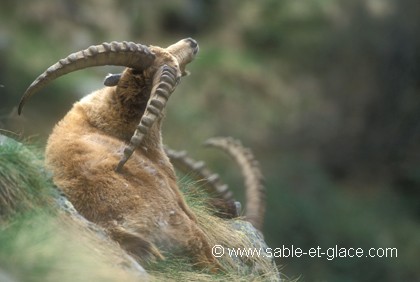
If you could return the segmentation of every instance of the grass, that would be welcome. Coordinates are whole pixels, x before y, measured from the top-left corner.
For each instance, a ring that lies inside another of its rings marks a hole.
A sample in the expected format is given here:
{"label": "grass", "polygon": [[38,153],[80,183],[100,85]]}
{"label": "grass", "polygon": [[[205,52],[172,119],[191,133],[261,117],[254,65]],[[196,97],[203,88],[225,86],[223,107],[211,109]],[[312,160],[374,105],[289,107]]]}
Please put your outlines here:
{"label": "grass", "polygon": [[32,210],[40,206],[44,207],[48,206],[53,190],[51,189],[52,183],[47,176],[47,172],[43,168],[42,156],[34,150],[29,149],[7,137],[0,135],[0,219],[4,220],[14,215]]}

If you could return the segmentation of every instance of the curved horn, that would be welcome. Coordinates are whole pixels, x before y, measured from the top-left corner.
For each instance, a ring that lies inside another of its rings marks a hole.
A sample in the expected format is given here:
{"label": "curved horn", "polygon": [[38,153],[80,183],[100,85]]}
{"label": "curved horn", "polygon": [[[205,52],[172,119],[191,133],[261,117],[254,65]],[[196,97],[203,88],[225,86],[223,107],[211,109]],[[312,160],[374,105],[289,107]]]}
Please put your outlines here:
{"label": "curved horn", "polygon": [[228,185],[223,183],[220,179],[219,175],[210,171],[207,167],[204,162],[195,160],[188,156],[186,151],[176,151],[165,147],[165,152],[170,159],[171,163],[184,174],[192,177],[193,180],[199,182],[206,189],[208,193],[215,195],[219,201],[215,200],[215,201],[210,200],[210,204],[219,209],[218,216],[225,218],[234,218],[240,216],[241,212],[241,206],[240,202],[234,200],[232,191],[230,191]]}
{"label": "curved horn", "polygon": [[219,148],[227,152],[235,161],[239,166],[245,180],[246,196],[246,210],[245,214],[248,221],[252,223],[256,228],[260,230],[262,229],[265,211],[265,196],[264,179],[258,161],[257,161],[249,148],[245,148],[239,141],[229,137],[217,137],[208,139],[204,144],[206,146]]}
{"label": "curved horn", "polygon": [[117,172],[121,172],[121,169],[128,160],[135,150],[141,143],[148,132],[163,110],[169,97],[174,90],[179,80],[177,76],[177,69],[164,64],[154,75],[153,84],[154,86],[151,93],[147,106],[138,126],[131,138],[129,145],[125,149],[122,157],[116,169]]}
{"label": "curved horn", "polygon": [[94,66],[112,65],[129,67],[141,70],[146,68],[153,64],[155,56],[146,46],[132,42],[114,42],[108,43],[103,43],[100,45],[94,45],[84,50],[71,54],[65,58],[60,60],[55,64],[51,66],[34,81],[28,88],[21,99],[18,109],[18,113],[20,114],[25,103],[28,98],[45,86],[51,81],[61,76],[71,72]]}
{"label": "curved horn", "polygon": [[199,181],[204,181],[203,185],[208,192],[217,194],[217,196],[227,201],[233,201],[233,193],[229,190],[228,185],[223,183],[220,179],[219,175],[210,171],[207,167],[204,162],[200,161],[196,161],[187,155],[187,151],[177,151],[170,149],[166,147],[165,151],[168,156],[173,164],[183,173],[191,176],[194,180]]}

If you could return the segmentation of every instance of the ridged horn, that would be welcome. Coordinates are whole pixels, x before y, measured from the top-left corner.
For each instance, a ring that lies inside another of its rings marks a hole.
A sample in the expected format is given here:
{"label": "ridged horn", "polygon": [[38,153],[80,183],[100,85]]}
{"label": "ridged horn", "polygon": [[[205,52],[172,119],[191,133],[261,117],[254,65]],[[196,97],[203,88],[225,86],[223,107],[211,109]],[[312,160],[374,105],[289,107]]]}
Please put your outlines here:
{"label": "ridged horn", "polygon": [[239,166],[244,177],[246,198],[245,213],[246,219],[254,225],[257,229],[262,230],[265,211],[265,196],[264,179],[258,162],[249,148],[245,148],[241,143],[241,142],[230,137],[215,137],[207,140],[204,144],[205,146],[219,148],[227,152]]}
{"label": "ridged horn", "polygon": [[124,150],[123,155],[115,171],[120,172],[125,163],[126,163],[135,150],[141,143],[154,123],[161,114],[166,105],[167,101],[174,90],[178,82],[177,73],[177,69],[164,64],[155,74],[153,80],[153,88],[147,105],[144,113],[129,143]]}
{"label": "ridged horn", "polygon": [[203,186],[209,193],[214,194],[218,197],[227,201],[233,201],[233,193],[229,190],[228,185],[222,182],[218,174],[211,172],[205,164],[205,163],[201,161],[197,161],[193,159],[188,155],[186,151],[176,151],[165,147],[165,151],[167,155],[170,159],[172,163],[177,168],[186,175],[191,176],[194,180],[203,184]]}
{"label": "ridged horn", "polygon": [[21,99],[18,109],[18,113],[21,114],[22,109],[28,98],[44,87],[53,80],[68,73],[90,67],[108,65],[123,66],[133,68],[138,70],[142,70],[152,65],[155,59],[155,55],[150,51],[148,47],[143,45],[132,42],[114,42],[108,43],[103,43],[100,45],[94,45],[84,50],[73,53],[51,66],[34,81],[28,88]]}

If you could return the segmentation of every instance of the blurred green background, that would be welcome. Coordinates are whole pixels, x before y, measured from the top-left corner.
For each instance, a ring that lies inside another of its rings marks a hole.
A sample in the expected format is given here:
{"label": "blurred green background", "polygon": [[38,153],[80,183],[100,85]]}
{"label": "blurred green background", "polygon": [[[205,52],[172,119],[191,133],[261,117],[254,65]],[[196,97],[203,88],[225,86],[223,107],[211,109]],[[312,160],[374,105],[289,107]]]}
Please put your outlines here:
{"label": "blurred green background", "polygon": [[278,258],[277,262],[286,276],[304,281],[414,281],[420,279],[420,79],[420,2],[413,0],[395,0],[229,1],[179,0],[173,1],[47,0],[3,1],[0,6],[0,128],[44,144],[54,124],[62,118],[74,102],[90,92],[101,87],[104,76],[109,72],[119,72],[123,68],[109,67],[90,68],[58,79],[32,98],[25,107],[23,117],[17,117],[16,107],[22,94],[30,83],[50,65],[73,52],[104,41],[123,40],[165,46],[185,37],[193,37],[199,42],[201,49],[198,57],[190,66],[191,75],[183,80],[169,101],[167,115],[163,130],[164,142],[174,149],[187,149],[194,158],[204,160],[228,182],[239,200],[243,201],[242,179],[238,170],[224,154],[201,148],[203,140],[215,136],[233,136],[252,149],[259,160],[266,178],[267,198],[267,214],[264,231],[266,240],[272,248],[296,246],[305,250],[319,246],[325,250],[330,247],[398,248],[398,258],[340,258],[334,259],[302,257],[298,258]]}

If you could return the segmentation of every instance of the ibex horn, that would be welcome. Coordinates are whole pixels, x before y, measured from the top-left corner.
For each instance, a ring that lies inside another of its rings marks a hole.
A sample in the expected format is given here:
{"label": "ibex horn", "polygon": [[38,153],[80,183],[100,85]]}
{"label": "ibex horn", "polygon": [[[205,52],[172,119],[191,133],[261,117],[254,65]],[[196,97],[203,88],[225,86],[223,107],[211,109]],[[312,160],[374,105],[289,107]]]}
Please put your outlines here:
{"label": "ibex horn", "polygon": [[256,228],[260,230],[262,229],[265,211],[265,196],[264,179],[258,162],[255,158],[250,149],[244,147],[239,141],[229,137],[215,137],[207,140],[204,144],[206,146],[219,148],[227,152],[235,161],[239,166],[245,180],[246,200],[245,214],[248,221],[252,223]]}
{"label": "ibex horn", "polygon": [[51,66],[34,81],[28,88],[21,99],[18,109],[18,113],[21,114],[22,109],[27,99],[42,88],[46,86],[49,82],[68,73],[90,67],[108,65],[123,66],[141,70],[145,69],[152,65],[155,59],[155,55],[146,46],[132,42],[114,42],[108,43],[103,43],[100,45],[94,45],[84,50],[76,52],[59,61],[55,64]]}
{"label": "ibex horn", "polygon": [[164,64],[154,75],[153,82],[154,87],[151,92],[150,98],[147,105],[144,113],[129,143],[124,150],[123,156],[117,166],[116,171],[121,173],[121,169],[128,160],[135,150],[142,142],[144,138],[165,107],[167,101],[174,90],[179,80],[177,76],[177,69]]}
{"label": "ibex horn", "polygon": [[166,154],[174,165],[176,167],[183,173],[191,176],[194,180],[199,181],[203,181],[203,185],[208,192],[216,195],[220,198],[226,201],[234,201],[232,191],[229,190],[228,185],[223,183],[220,178],[218,174],[211,172],[204,162],[197,161],[188,156],[187,151],[177,151],[170,149],[166,147],[165,150]]}

